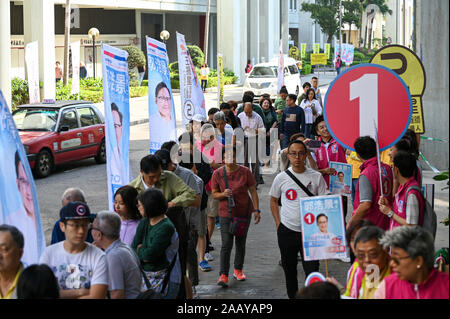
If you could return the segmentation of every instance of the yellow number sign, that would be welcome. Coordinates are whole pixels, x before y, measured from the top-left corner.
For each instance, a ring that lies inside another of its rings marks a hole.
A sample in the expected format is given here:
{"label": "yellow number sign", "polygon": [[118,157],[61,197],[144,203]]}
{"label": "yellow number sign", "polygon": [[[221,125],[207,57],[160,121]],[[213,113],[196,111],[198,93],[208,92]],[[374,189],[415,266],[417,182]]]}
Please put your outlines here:
{"label": "yellow number sign", "polygon": [[409,88],[412,100],[413,110],[412,118],[410,128],[419,134],[425,133],[422,99],[426,85],[426,77],[425,70],[421,61],[417,55],[407,47],[396,45],[390,45],[382,48],[376,52],[369,62],[372,63],[384,66],[392,70],[398,74]]}
{"label": "yellow number sign", "polygon": [[311,54],[311,65],[326,65],[327,63],[327,58],[325,53],[320,53],[318,54]]}

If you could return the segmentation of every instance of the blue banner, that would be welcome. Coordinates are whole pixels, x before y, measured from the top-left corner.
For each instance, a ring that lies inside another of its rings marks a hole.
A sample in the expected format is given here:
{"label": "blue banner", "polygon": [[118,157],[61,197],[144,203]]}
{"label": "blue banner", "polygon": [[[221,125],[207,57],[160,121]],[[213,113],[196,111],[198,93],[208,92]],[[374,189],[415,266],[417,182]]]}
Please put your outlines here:
{"label": "blue banner", "polygon": [[21,231],[24,237],[24,252],[21,260],[26,265],[37,263],[46,245],[41,221],[36,189],[33,177],[24,147],[22,143],[14,121],[1,91],[0,92],[0,152],[2,155],[0,161],[0,224],[6,224],[13,225]]}
{"label": "blue banner", "polygon": [[330,192],[333,194],[343,195],[347,196],[351,196],[352,192],[352,166],[351,164],[336,162],[330,162],[330,168],[334,168],[336,171],[334,174],[330,175]]}
{"label": "blue banner", "polygon": [[177,141],[177,136],[175,112],[174,102],[172,93],[168,63],[168,57],[165,44],[146,36],[147,54],[148,62],[149,116],[150,154],[154,154],[158,150],[164,142],[171,141]]}
{"label": "blue banner", "polygon": [[129,101],[129,86],[128,65],[127,61],[128,53],[125,51],[102,43],[102,57],[103,77],[104,99],[105,131],[105,140],[107,163],[107,176],[108,188],[109,210],[113,211],[114,194],[118,188],[129,183],[130,179],[129,157],[130,124]]}
{"label": "blue banner", "polygon": [[347,257],[346,251],[347,247],[345,236],[345,228],[344,221],[342,200],[340,195],[333,195],[329,196],[323,196],[300,198],[300,210],[302,221],[301,225],[304,250],[304,261],[330,259],[339,259]]}

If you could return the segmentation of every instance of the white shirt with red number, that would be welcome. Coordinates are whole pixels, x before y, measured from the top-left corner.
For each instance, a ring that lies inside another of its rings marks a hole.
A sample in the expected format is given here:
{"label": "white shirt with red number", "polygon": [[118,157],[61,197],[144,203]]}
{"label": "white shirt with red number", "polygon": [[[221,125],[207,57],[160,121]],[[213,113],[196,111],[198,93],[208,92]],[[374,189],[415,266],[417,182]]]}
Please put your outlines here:
{"label": "white shirt with red number", "polygon": [[[299,198],[308,196],[294,180],[285,172],[281,172],[275,177],[269,194],[273,197],[281,199],[280,219],[282,224],[292,231],[301,232],[301,224],[300,203]],[[305,172],[298,174],[293,171],[292,167],[288,169],[313,194],[317,196],[326,195],[328,194],[327,186],[322,174],[308,167]]]}

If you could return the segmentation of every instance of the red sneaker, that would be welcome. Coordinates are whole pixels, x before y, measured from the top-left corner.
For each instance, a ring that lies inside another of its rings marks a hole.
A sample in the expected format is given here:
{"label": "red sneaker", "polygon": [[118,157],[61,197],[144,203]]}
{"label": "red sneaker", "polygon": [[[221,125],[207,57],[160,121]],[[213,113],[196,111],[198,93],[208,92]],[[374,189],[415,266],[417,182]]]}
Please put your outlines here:
{"label": "red sneaker", "polygon": [[219,279],[217,283],[217,285],[219,285],[223,287],[228,287],[228,276],[224,274],[221,274]]}
{"label": "red sneaker", "polygon": [[242,270],[240,270],[234,269],[233,277],[237,279],[238,281],[242,281],[246,280],[246,277]]}

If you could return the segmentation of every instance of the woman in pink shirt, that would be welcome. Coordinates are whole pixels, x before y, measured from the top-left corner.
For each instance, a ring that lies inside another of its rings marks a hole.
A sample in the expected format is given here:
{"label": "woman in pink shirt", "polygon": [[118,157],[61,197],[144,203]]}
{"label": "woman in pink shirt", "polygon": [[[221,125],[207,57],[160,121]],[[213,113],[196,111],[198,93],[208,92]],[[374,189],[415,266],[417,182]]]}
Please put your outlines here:
{"label": "woman in pink shirt", "polygon": [[402,226],[386,232],[381,241],[382,245],[386,248],[390,247],[391,251],[391,260],[390,264],[394,273],[384,279],[374,296],[374,299],[449,299],[449,275],[434,269],[434,241],[432,235],[419,226]]}

